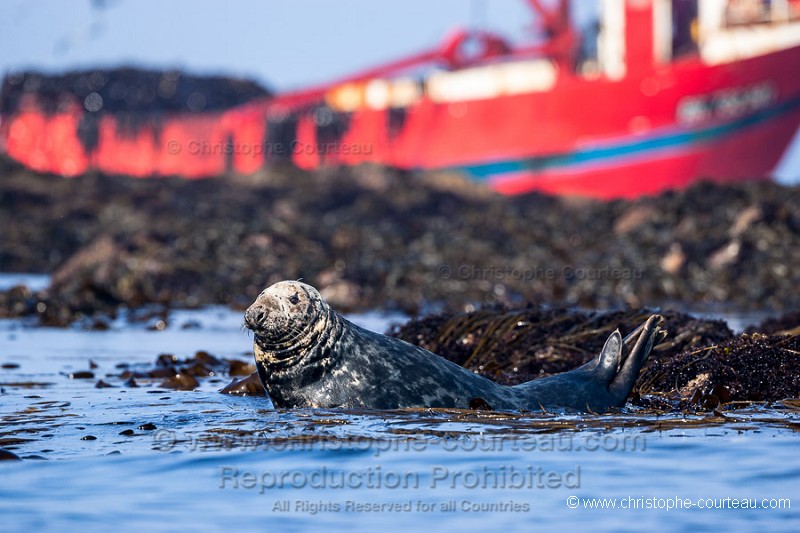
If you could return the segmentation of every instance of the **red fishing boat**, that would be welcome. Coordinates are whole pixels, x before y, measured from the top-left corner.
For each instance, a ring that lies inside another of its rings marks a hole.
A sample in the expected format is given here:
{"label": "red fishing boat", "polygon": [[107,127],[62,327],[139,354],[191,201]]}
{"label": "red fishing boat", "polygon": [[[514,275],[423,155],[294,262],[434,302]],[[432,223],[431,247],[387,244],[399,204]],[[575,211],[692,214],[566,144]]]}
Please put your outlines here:
{"label": "red fishing boat", "polygon": [[[137,176],[178,175],[188,177],[216,176],[227,172],[250,173],[273,161],[287,160],[304,169],[369,162],[409,169],[443,169],[460,171],[506,194],[536,191],[608,198],[637,196],[687,184],[700,178],[728,181],[767,178],[798,129],[800,115],[800,0],[601,0],[597,7],[595,22],[576,29],[568,1],[527,0],[537,15],[539,39],[530,46],[513,46],[499,35],[477,30],[453,32],[439,47],[320,87],[259,99],[230,109],[211,112],[155,114],[138,118],[134,128],[112,113],[102,114],[102,103],[88,98],[59,106],[57,111],[44,113],[34,98],[2,117],[0,135],[5,151],[13,158],[38,170],[74,175],[90,169]],[[78,133],[88,114],[94,117],[90,144]]]}

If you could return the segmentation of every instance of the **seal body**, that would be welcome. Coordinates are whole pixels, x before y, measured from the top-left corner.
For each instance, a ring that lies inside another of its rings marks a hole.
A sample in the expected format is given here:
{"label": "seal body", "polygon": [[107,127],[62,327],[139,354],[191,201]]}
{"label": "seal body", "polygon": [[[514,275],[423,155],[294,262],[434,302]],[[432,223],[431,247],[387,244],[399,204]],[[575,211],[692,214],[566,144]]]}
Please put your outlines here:
{"label": "seal body", "polygon": [[299,282],[285,281],[271,286],[261,293],[245,314],[245,326],[255,334],[254,351],[259,376],[276,407],[359,408],[389,409],[419,407],[468,408],[479,399],[494,409],[513,410],[555,407],[599,411],[624,404],[636,378],[654,343],[663,334],[658,327],[661,318],[655,315],[623,340],[618,331],[610,336],[599,356],[576,370],[514,386],[500,385],[426,350],[398,339],[371,332],[350,322],[330,308],[313,287]]}

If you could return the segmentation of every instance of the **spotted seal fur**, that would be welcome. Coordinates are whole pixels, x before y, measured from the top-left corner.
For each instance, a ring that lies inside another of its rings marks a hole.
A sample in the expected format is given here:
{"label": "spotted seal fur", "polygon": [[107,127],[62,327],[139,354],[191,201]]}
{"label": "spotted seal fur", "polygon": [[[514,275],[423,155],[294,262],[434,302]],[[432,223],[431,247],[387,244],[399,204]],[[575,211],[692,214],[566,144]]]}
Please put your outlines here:
{"label": "spotted seal fur", "polygon": [[538,409],[548,407],[557,407],[596,412],[623,405],[653,345],[665,335],[659,326],[663,319],[655,314],[624,339],[618,330],[610,335],[599,355],[583,366],[571,371],[513,386],[500,385],[426,350],[398,339],[372,332],[352,323],[336,313],[313,287],[297,281],[283,281],[266,288],[245,312],[245,327],[254,332],[254,351],[259,377],[277,408],[365,408],[388,409],[420,407],[466,408],[479,404],[502,410]]}

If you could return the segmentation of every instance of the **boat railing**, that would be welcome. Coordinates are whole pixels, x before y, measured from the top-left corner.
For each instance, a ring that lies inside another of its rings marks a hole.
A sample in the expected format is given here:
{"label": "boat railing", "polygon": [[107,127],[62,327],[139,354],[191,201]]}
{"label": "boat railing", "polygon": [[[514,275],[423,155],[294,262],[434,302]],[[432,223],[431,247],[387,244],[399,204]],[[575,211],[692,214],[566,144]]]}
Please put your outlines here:
{"label": "boat railing", "polygon": [[706,0],[700,3],[700,20],[699,49],[701,57],[706,64],[728,63],[790,48],[800,45],[800,0]]}
{"label": "boat railing", "polygon": [[800,20],[800,1],[796,0],[728,0],[725,9],[725,26],[730,28],[740,26],[781,24],[795,20]]}

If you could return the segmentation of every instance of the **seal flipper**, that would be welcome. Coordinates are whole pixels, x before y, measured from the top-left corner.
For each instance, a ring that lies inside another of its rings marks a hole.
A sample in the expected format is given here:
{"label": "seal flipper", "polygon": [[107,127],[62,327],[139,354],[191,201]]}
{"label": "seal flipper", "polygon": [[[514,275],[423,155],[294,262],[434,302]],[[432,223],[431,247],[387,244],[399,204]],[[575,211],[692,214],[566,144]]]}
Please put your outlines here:
{"label": "seal flipper", "polygon": [[607,339],[601,351],[597,365],[593,371],[599,380],[611,383],[617,373],[623,358],[623,342],[619,330],[615,330]]}
{"label": "seal flipper", "polygon": [[[649,356],[652,349],[656,342],[663,339],[666,334],[659,326],[664,320],[660,315],[653,315],[641,326],[636,331],[638,335],[632,348],[629,348],[629,344],[625,344],[625,353],[622,365],[609,387],[610,392],[626,398],[632,388],[641,368]],[[631,342],[635,339],[630,334],[626,340],[630,337]]]}
{"label": "seal flipper", "polygon": [[627,335],[624,337],[623,342],[628,352],[632,351],[635,344],[638,339],[641,332],[644,329],[646,322],[643,322]]}
{"label": "seal flipper", "polygon": [[[615,371],[619,369],[626,358],[626,354],[633,352],[636,343],[639,339],[641,333],[645,326],[646,322],[644,322],[637,327],[622,339],[623,349],[622,347],[622,352],[617,360],[617,365],[614,369]],[[600,355],[592,359],[581,367],[579,368],[592,372],[599,369],[602,362],[602,358],[607,346],[604,345]],[[607,345],[609,340],[611,340],[611,335],[606,342]],[[611,381],[612,376],[610,376],[607,381]],[[619,333],[618,329],[613,333]],[[600,363],[597,359],[601,359]]]}

